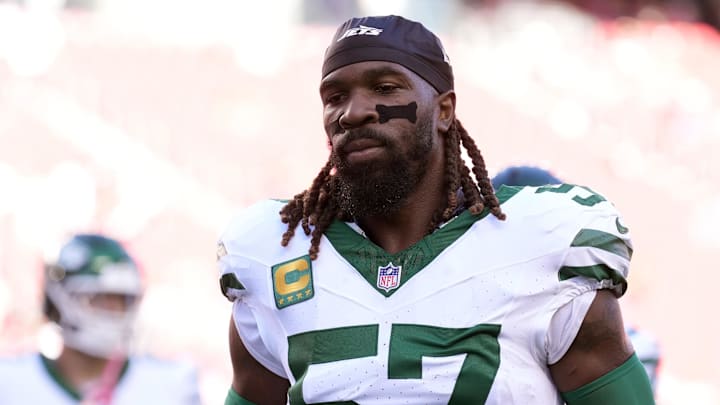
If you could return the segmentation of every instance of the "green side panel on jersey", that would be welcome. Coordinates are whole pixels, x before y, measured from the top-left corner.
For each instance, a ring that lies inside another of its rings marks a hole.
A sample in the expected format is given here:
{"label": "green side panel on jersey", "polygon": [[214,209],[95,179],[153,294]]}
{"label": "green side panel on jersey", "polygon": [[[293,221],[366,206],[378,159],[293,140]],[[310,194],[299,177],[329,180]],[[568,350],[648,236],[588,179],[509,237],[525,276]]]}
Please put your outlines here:
{"label": "green side panel on jersey", "polygon": [[[311,331],[288,337],[288,360],[290,369],[297,382],[289,388],[288,395],[291,405],[305,405],[302,393],[302,389],[305,373],[312,364],[320,364],[350,359],[377,356],[379,325],[362,325],[349,327]],[[350,404],[353,402],[335,402],[339,404]]]}
{"label": "green side panel on jersey", "polygon": [[[413,245],[404,250],[394,254],[389,253],[352,229],[345,222],[335,221],[324,234],[336,250],[380,293],[387,297],[392,295],[396,291],[405,283],[437,257],[440,253],[458,239],[476,222],[486,217],[491,212],[487,208],[477,215],[472,214],[467,209],[442,227]],[[378,272],[380,268],[391,263],[402,268],[398,287],[387,291],[377,286]],[[522,187],[513,187],[503,186],[495,193],[501,204],[505,202],[522,190]]]}
{"label": "green side panel on jersey", "polygon": [[594,247],[614,254],[630,261],[634,251],[620,238],[612,234],[597,230],[589,229],[581,229],[573,240],[571,244],[572,247]]}

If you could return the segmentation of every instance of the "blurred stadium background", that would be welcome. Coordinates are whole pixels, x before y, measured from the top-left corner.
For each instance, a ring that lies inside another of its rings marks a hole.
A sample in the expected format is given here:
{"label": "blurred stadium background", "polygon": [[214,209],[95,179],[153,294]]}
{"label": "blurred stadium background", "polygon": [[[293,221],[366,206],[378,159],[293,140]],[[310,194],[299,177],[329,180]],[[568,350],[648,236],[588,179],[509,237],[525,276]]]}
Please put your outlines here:
{"label": "blurred stadium background", "polygon": [[242,207],[265,197],[289,197],[307,186],[327,157],[317,87],[323,52],[337,24],[353,15],[397,13],[419,20],[441,35],[454,66],[460,118],[482,148],[492,174],[511,164],[532,164],[547,168],[566,181],[589,185],[615,202],[633,231],[636,250],[628,294],[621,300],[628,323],[657,336],[663,352],[658,393],[660,405],[720,404],[720,328],[717,321],[720,247],[720,38],[717,31],[718,1],[444,1],[424,0],[402,1],[66,0],[0,1],[0,354],[15,353],[40,347],[51,354],[55,343],[40,314],[41,261],[70,231],[104,231],[125,241],[143,264],[148,287],[140,324],[139,348],[166,357],[188,357],[200,366],[203,397],[208,404],[221,403],[231,378],[226,339],[230,305],[219,293],[214,266],[215,240],[231,216]]}

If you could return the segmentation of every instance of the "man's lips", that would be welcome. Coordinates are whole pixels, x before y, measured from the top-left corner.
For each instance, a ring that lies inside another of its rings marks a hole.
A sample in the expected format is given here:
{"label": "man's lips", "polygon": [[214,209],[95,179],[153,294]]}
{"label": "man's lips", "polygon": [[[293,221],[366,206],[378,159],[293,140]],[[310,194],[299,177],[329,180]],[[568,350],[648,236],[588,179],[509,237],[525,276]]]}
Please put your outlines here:
{"label": "man's lips", "polygon": [[364,138],[355,140],[349,142],[341,148],[342,154],[348,155],[355,152],[359,152],[371,148],[380,147],[384,145],[381,141],[375,139]]}

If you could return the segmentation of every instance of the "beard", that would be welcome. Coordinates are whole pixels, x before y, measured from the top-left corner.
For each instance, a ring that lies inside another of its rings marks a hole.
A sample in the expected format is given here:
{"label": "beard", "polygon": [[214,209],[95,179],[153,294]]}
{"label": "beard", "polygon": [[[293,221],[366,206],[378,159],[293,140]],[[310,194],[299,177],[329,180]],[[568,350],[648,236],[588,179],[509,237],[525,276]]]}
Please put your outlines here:
{"label": "beard", "polygon": [[[344,143],[359,139],[372,139],[382,143],[387,152],[384,158],[365,162],[350,164],[345,160],[345,156],[333,151],[330,158],[337,171],[336,175],[337,185],[334,196],[341,210],[356,219],[373,216],[388,216],[397,212],[404,204],[409,196],[416,188],[426,171],[428,157],[433,145],[433,137],[432,124],[428,116],[419,120],[414,130],[406,131],[398,140],[386,136],[382,132],[364,128],[349,131]],[[404,153],[400,142],[409,142],[407,149]]]}

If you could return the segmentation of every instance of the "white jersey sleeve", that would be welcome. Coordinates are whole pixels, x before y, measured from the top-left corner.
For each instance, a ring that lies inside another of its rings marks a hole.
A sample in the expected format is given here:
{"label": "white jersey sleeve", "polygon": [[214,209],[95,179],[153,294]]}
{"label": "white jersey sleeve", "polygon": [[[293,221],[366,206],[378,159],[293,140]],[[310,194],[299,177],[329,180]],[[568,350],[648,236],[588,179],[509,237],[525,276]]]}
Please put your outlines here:
{"label": "white jersey sleeve", "polygon": [[558,362],[567,351],[574,340],[582,324],[585,315],[589,309],[596,295],[596,291],[594,290],[582,294],[576,297],[567,304],[556,311],[551,320],[548,330],[546,339],[547,363],[552,365]]}
{"label": "white jersey sleeve", "polygon": [[524,248],[537,249],[538,255],[559,251],[562,255],[560,268],[551,270],[556,271],[558,281],[576,284],[581,293],[588,290],[611,289],[619,298],[627,288],[626,280],[633,251],[629,230],[623,223],[622,218],[615,206],[601,195],[586,187],[566,184],[537,187],[524,187],[519,191],[514,187],[506,187],[516,191],[518,196],[507,203],[505,208],[509,222],[523,222],[521,229],[530,229],[528,237],[534,237],[534,240],[523,240],[522,236],[518,236]]}
{"label": "white jersey sleeve", "polygon": [[[577,277],[589,280],[596,289],[610,289],[618,297],[622,296],[627,288],[627,278],[633,250],[628,228],[624,226],[620,214],[610,202],[600,201],[595,205],[587,208],[584,213],[582,226],[575,235],[569,246],[562,266],[559,271],[559,279],[566,280]],[[599,195],[581,187],[576,187],[581,195],[587,193],[589,198],[593,196],[602,199]]]}
{"label": "white jersey sleeve", "polygon": [[628,228],[624,226],[620,215],[615,206],[602,196],[585,187],[566,184],[523,188],[518,193],[526,197],[516,198],[517,203],[522,203],[523,207],[513,207],[513,201],[508,202],[508,217],[513,221],[524,221],[530,223],[536,238],[546,237],[547,242],[535,241],[533,246],[539,246],[547,252],[557,251],[560,256],[557,268],[550,269],[557,274],[558,289],[554,305],[556,309],[548,326],[545,342],[548,364],[554,364],[563,356],[573,342],[598,289],[609,289],[618,297],[625,293],[630,262],[633,250]]}
{"label": "white jersey sleeve", "polygon": [[281,257],[284,248],[280,245],[281,225],[278,213],[283,204],[279,201],[269,200],[254,205],[246,209],[232,221],[218,242],[218,259],[217,263],[222,291],[226,298],[233,302],[233,319],[241,340],[250,354],[267,369],[282,377],[288,378],[280,360],[274,355],[277,351],[266,345],[277,326],[267,304],[273,301],[272,296],[273,292],[267,288],[270,275],[262,257],[267,257],[268,251],[275,251]]}

